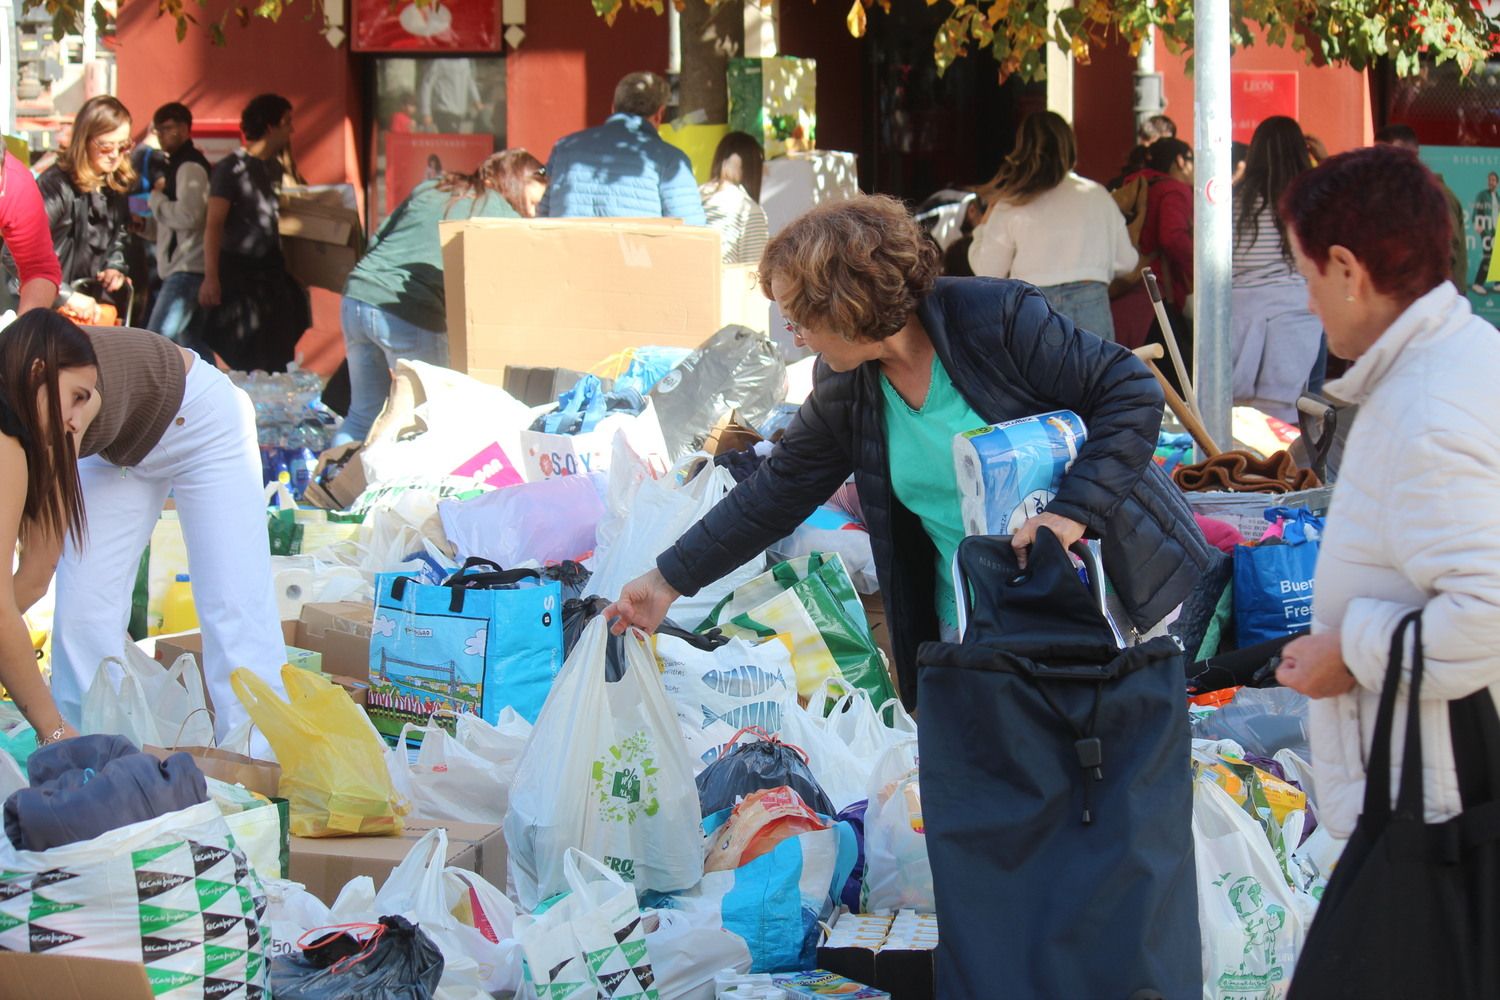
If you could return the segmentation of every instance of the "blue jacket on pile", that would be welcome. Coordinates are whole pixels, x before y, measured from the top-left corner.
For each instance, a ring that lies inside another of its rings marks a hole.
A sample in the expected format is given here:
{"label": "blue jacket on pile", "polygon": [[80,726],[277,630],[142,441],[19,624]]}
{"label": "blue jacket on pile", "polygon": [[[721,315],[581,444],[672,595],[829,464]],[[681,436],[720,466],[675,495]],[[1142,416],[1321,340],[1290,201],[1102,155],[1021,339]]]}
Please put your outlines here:
{"label": "blue jacket on pile", "polygon": [[549,187],[537,210],[540,217],[674,217],[692,225],[706,226],[706,216],[687,154],[662,140],[654,126],[642,116],[616,112],[602,125],[565,136],[554,146],[548,165]]}

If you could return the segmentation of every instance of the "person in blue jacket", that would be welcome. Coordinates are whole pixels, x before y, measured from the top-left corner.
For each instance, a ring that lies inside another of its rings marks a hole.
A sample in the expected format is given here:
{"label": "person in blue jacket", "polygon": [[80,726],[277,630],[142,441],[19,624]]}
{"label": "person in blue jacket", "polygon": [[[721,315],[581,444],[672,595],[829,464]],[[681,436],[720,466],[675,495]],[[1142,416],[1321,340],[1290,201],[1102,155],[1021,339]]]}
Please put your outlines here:
{"label": "person in blue jacket", "polygon": [[690,161],[685,153],[661,139],[658,132],[670,93],[666,80],[652,72],[637,72],[626,75],[616,87],[612,114],[603,124],[565,136],[555,144],[546,170],[551,184],[537,212],[542,217],[676,217],[691,225],[705,226],[707,222]]}
{"label": "person in blue jacket", "polygon": [[[1145,365],[1125,348],[1079,328],[1031,285],[1012,279],[938,277],[941,253],[898,200],[862,196],[810,210],[771,240],[758,266],[763,290],[776,301],[795,340],[819,355],[814,388],[768,459],[659,557],[655,568],[624,586],[604,614],[618,634],[632,627],[652,632],[678,595],[692,595],[790,534],[853,475],[870,537],[903,701],[916,710],[918,645],[959,639],[952,557],[966,534],[952,455],[955,434],[1065,408],[1083,418],[1088,436],[1045,510],[1020,524],[1011,540],[1020,565],[1043,527],[1065,545],[1098,537],[1118,605],[1116,621],[1136,638],[1156,632],[1223,560],[1207,543],[1182,495],[1152,460],[1162,419],[1163,393]],[[1049,996],[1147,996],[1181,1000],[1202,995],[1198,948],[1194,942],[1154,952],[1149,938],[1163,927],[1192,926],[1194,918],[1190,833],[1174,843],[1118,844],[1123,855],[1166,851],[1171,861],[1130,868],[1130,891],[1109,902],[1114,913],[1151,913],[1157,921],[1121,924],[1117,942],[1137,967],[1108,969],[1122,989]],[[1018,942],[997,916],[990,936],[945,928],[936,960],[939,1000],[990,996],[994,968],[1006,969],[1007,981],[1034,983],[1050,970],[1020,969],[1028,957],[1084,945],[1058,939]],[[932,856],[938,920],[966,926],[962,884],[977,873],[957,870],[951,853]],[[999,828],[980,809],[960,828],[949,809],[927,814],[929,844],[967,839],[978,851]],[[931,803],[952,801],[953,773],[933,773],[924,758],[921,784]],[[969,726],[934,704],[919,717],[922,727]],[[1037,816],[1069,799],[1054,788],[1033,788]],[[1002,713],[991,730],[964,732],[975,740],[1017,738]],[[1005,900],[999,910],[1024,916],[1047,901]],[[1020,986],[1007,996],[1049,997]],[[1163,767],[1186,767],[1175,757]]]}

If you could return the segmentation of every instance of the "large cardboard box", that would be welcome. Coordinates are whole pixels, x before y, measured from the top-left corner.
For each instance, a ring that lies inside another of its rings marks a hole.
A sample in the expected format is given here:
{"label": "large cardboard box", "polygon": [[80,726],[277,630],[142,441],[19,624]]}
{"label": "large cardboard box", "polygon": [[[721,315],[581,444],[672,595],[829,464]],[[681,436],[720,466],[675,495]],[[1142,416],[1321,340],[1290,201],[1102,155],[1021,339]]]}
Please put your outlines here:
{"label": "large cardboard box", "polygon": [[535,219],[483,219],[441,222],[451,367],[483,382],[503,387],[507,366],[552,366],[587,371],[616,352],[643,344],[696,348],[721,327],[722,279],[719,235],[714,229],[677,225],[675,220]]}
{"label": "large cardboard box", "polygon": [[0,952],[0,998],[7,1000],[152,1000],[153,992],[143,964],[73,955],[59,955]]}
{"label": "large cardboard box", "polygon": [[760,140],[768,159],[812,149],[816,144],[816,60],[789,56],[775,56],[762,58],[731,58],[727,70],[729,130],[744,132]]}
{"label": "large cardboard box", "polygon": [[287,270],[304,285],[342,293],[345,281],[357,262],[363,245],[359,212],[346,204],[346,195],[336,188],[320,189],[290,188],[282,193],[279,208],[279,228]]}
{"label": "large cardboard box", "polygon": [[441,827],[447,830],[448,844],[447,866],[462,868],[476,873],[499,888],[506,883],[506,850],[502,827],[442,821],[412,820],[408,818],[402,835],[387,837],[290,838],[289,879],[304,884],[307,890],[329,905],[352,878],[369,875],[378,888],[422,836],[432,829]]}

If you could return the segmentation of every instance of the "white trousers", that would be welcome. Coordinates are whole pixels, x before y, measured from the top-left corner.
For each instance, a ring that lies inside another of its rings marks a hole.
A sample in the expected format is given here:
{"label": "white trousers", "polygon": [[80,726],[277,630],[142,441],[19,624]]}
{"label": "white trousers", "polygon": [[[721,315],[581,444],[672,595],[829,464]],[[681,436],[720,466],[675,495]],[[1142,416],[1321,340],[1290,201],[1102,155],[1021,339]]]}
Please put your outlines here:
{"label": "white trousers", "polygon": [[[81,548],[67,542],[57,572],[52,692],[63,717],[75,727],[80,723],[82,698],[106,656],[122,656],[139,562],[169,493],[174,497],[186,546],[194,600],[203,636],[205,682],[216,714],[215,729],[220,738],[247,716],[228,681],[232,669],[247,666],[285,696],[279,673],[286,656],[273,585],[254,412],[250,398],[214,367],[199,360],[189,369],[183,404],[156,447],[135,467],[123,468],[94,455],[79,461],[88,534]],[[257,732],[251,749],[266,749]]]}

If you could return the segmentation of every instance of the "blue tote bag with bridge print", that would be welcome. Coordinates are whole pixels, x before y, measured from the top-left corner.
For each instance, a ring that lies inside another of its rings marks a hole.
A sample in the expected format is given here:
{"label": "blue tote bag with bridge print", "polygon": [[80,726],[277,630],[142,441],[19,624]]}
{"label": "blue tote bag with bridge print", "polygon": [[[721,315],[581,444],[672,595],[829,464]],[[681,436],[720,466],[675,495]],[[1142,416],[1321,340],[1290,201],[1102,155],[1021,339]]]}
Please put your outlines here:
{"label": "blue tote bag with bridge print", "polygon": [[[370,687],[366,709],[379,731],[394,738],[408,721],[423,724],[436,712],[476,715],[493,725],[507,705],[534,722],[563,662],[562,602],[561,585],[530,570],[503,571],[489,563],[473,559],[441,585],[425,584],[403,574],[378,574],[370,650]],[[451,728],[453,717],[438,719]]]}

